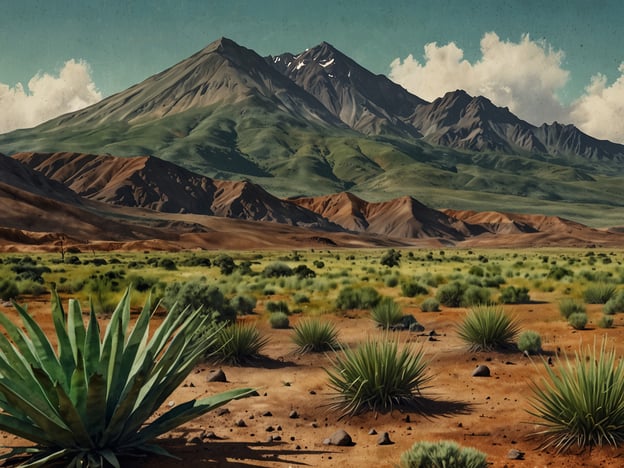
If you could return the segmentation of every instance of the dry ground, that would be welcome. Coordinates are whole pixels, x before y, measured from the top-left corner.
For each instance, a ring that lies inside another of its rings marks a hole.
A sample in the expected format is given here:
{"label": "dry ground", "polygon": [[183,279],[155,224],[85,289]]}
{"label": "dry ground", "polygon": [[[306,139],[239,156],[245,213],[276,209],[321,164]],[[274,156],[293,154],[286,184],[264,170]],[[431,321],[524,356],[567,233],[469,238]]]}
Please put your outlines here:
{"label": "dry ground", "polygon": [[[272,340],[264,352],[268,360],[253,367],[223,367],[228,383],[206,382],[216,367],[202,364],[170,398],[170,405],[237,387],[255,387],[261,396],[229,403],[227,414],[209,413],[165,436],[160,443],[182,460],[172,460],[154,457],[139,461],[125,460],[124,465],[132,467],[229,466],[251,467],[338,466],[343,468],[369,466],[392,467],[398,462],[401,453],[418,440],[450,439],[485,452],[494,467],[529,467],[558,466],[619,467],[624,465],[623,450],[605,448],[574,454],[561,455],[537,450],[540,441],[527,438],[536,428],[535,421],[528,413],[531,384],[539,381],[544,369],[539,357],[533,361],[518,353],[469,353],[456,336],[454,327],[464,314],[464,309],[445,309],[439,313],[423,313],[416,309],[409,309],[426,328],[440,334],[436,341],[429,341],[428,337],[406,332],[399,332],[400,340],[425,348],[433,377],[431,387],[424,392],[426,398],[425,413],[394,411],[388,414],[366,414],[349,419],[339,419],[339,415],[325,408],[330,395],[324,368],[331,365],[330,356],[320,355],[299,356],[293,353],[289,330],[271,330],[263,318],[251,317]],[[560,317],[555,303],[544,302],[505,308],[517,315],[524,329],[532,329],[541,333],[546,356],[573,352],[582,344],[591,344],[606,334],[609,340],[620,352],[624,351],[624,316],[617,316],[614,329],[603,330],[590,323],[588,331],[574,331]],[[368,335],[381,334],[364,312],[353,312],[345,316],[325,316],[337,325],[342,343],[353,347]],[[323,446],[323,440],[341,427],[351,435],[356,445],[350,447]],[[50,330],[48,303],[31,302],[29,309]],[[373,427],[379,434],[387,430],[394,445],[377,446],[377,436],[367,434]],[[477,364],[488,364],[493,375],[488,378],[470,377]],[[507,460],[507,454],[512,447],[525,452],[525,459],[520,461]],[[14,445],[22,442],[10,435],[0,433],[3,445]],[[597,322],[601,306],[589,306],[590,321]],[[219,440],[197,439],[210,431],[214,432]],[[299,419],[288,418],[291,410],[297,410]],[[269,436],[281,436],[281,441],[268,441]],[[242,419],[247,427],[237,427],[236,422]],[[268,433],[269,425],[276,430]]]}

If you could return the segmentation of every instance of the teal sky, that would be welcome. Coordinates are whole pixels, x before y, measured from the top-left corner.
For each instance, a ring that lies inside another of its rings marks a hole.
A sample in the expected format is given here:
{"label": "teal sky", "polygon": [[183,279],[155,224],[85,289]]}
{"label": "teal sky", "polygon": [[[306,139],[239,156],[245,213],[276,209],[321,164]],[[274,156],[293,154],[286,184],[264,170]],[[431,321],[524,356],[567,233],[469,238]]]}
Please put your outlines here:
{"label": "teal sky", "polygon": [[544,40],[554,48],[566,53],[561,66],[570,72],[569,80],[559,94],[563,101],[573,100],[581,94],[593,75],[602,72],[610,83],[619,76],[618,65],[624,61],[624,34],[621,24],[624,13],[624,2],[617,0],[518,1],[492,0],[473,2],[450,0],[434,1],[302,0],[149,0],[108,1],[72,0],[0,0],[0,83],[12,87],[19,82],[25,84],[37,73],[56,73],[68,59],[85,60],[90,66],[93,81],[103,96],[118,92],[185,58],[221,36],[225,36],[264,55],[286,51],[297,52],[326,40],[375,73],[389,74],[391,61],[412,54],[417,60],[422,58],[424,44],[435,41],[439,45],[454,41],[469,61],[480,58],[479,43],[485,32],[495,31],[502,40],[518,41],[525,32],[534,40]]}

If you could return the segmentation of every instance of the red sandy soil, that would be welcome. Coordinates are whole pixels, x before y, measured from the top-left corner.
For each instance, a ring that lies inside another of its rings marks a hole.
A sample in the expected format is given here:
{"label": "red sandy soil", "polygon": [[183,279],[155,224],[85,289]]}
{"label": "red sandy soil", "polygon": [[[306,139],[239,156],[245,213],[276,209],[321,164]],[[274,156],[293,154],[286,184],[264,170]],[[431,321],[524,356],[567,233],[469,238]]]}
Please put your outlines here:
{"label": "red sandy soil", "polygon": [[[624,465],[623,449],[601,448],[563,455],[538,450],[539,440],[528,437],[537,428],[534,418],[527,413],[532,386],[544,373],[544,365],[539,357],[532,360],[518,353],[469,353],[456,336],[455,326],[465,313],[465,309],[444,309],[439,313],[424,313],[405,302],[405,312],[414,314],[428,332],[433,329],[441,336],[430,342],[427,336],[406,332],[395,333],[402,342],[424,347],[433,377],[430,388],[424,390],[424,413],[394,411],[387,414],[368,413],[344,420],[326,407],[331,394],[324,369],[331,366],[331,355],[297,355],[290,340],[291,330],[270,330],[263,316],[248,316],[246,320],[254,321],[271,340],[264,353],[268,360],[251,367],[222,366],[229,382],[207,382],[207,378],[218,367],[202,364],[171,397],[168,406],[234,388],[251,387],[258,389],[260,396],[233,402],[227,405],[228,413],[220,415],[215,411],[199,418],[164,436],[159,442],[182,461],[153,457],[142,460],[124,460],[123,467],[177,468],[182,464],[189,466],[285,467],[298,466],[355,467],[370,466],[391,467],[397,464],[401,453],[420,440],[452,439],[464,446],[471,446],[485,452],[494,467],[535,467],[556,466],[619,467]],[[517,316],[523,328],[537,330],[542,336],[545,356],[553,356],[558,353],[571,355],[582,345],[590,345],[605,335],[620,354],[624,349],[624,316],[616,316],[615,329],[603,330],[590,323],[588,331],[574,331],[561,319],[552,299],[546,295],[533,299],[549,301],[526,305],[506,306],[506,310]],[[340,340],[347,346],[355,346],[367,336],[381,335],[364,311],[354,311],[342,316],[326,315],[340,329]],[[348,432],[356,444],[351,447],[325,446],[322,441],[341,427]],[[47,302],[30,301],[29,309],[49,333],[51,329]],[[373,427],[380,434],[387,430],[394,445],[377,446],[377,436],[368,434]],[[488,378],[470,377],[477,364],[487,364],[493,375]],[[507,453],[513,448],[525,452],[525,459],[520,461],[507,460]],[[3,445],[15,445],[23,442],[13,436],[0,433]],[[589,306],[590,320],[597,321],[601,313],[600,306]],[[220,440],[202,439],[202,434],[213,431]],[[291,410],[297,410],[299,419],[288,418]],[[281,441],[268,441],[269,436],[281,436]],[[247,427],[237,427],[236,422],[242,419]],[[291,325],[301,318],[292,316]],[[267,432],[269,425],[276,430]]]}

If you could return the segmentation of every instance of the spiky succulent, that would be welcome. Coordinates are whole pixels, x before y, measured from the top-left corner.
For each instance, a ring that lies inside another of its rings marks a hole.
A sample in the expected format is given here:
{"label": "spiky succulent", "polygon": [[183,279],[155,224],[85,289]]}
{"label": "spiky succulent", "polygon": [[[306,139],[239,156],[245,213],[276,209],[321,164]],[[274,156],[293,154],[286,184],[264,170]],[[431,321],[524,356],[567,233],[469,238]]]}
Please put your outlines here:
{"label": "spiky succulent", "polygon": [[35,467],[56,465],[83,467],[120,466],[119,456],[144,453],[169,454],[153,442],[154,438],[196,417],[233,400],[251,395],[253,389],[239,389],[178,405],[151,421],[146,423],[187,376],[211,344],[212,336],[198,333],[207,317],[201,310],[192,311],[172,309],[157,329],[150,333],[150,306],[148,301],[132,326],[130,318],[130,294],[128,289],[114,311],[102,337],[95,313],[92,306],[86,327],[79,303],[70,299],[66,314],[58,295],[53,294],[52,315],[57,344],[56,349],[37,323],[24,307],[13,304],[23,324],[23,330],[0,312],[0,325],[5,329],[0,338],[0,429],[33,442],[36,446],[15,448],[3,457],[29,456],[22,466]]}

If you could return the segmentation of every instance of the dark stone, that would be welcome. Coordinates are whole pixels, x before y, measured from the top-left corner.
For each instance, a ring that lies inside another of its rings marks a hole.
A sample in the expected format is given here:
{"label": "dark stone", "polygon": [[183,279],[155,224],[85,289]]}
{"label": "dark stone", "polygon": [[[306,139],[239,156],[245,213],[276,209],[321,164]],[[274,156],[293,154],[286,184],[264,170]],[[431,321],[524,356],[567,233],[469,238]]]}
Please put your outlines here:
{"label": "dark stone", "polygon": [[222,409],[217,410],[217,416],[223,416],[230,413],[229,409],[227,408],[220,408]]}
{"label": "dark stone", "polygon": [[473,377],[489,377],[490,375],[490,370],[488,366],[484,365],[478,365],[474,370],[472,374]]}
{"label": "dark stone", "polygon": [[389,433],[387,432],[382,432],[377,439],[377,445],[390,445],[394,443],[390,440]]}
{"label": "dark stone", "polygon": [[376,435],[378,434],[376,430],[373,428],[367,433],[370,435]]}
{"label": "dark stone", "polygon": [[265,430],[267,432],[272,432],[276,429],[272,426],[267,426]]}
{"label": "dark stone", "polygon": [[262,414],[262,416],[269,417],[273,416],[271,412],[270,411],[266,411],[266,412]]}
{"label": "dark stone", "polygon": [[201,437],[203,439],[218,440],[222,439],[220,437],[216,435],[213,431],[207,431],[209,432],[204,432]]}
{"label": "dark stone", "polygon": [[524,458],[524,452],[520,451],[516,449],[510,449],[507,455],[507,459],[514,460],[523,460]]}
{"label": "dark stone", "polygon": [[210,382],[227,382],[227,379],[225,374],[222,369],[217,370],[219,371],[212,371],[212,375],[207,376],[207,381]]}
{"label": "dark stone", "polygon": [[240,419],[234,424],[238,427],[247,427],[247,426],[244,420],[242,419]]}
{"label": "dark stone", "polygon": [[323,444],[327,445],[342,446],[350,446],[354,445],[351,436],[347,432],[342,429],[340,429],[333,434],[328,438],[323,441]]}
{"label": "dark stone", "polygon": [[299,417],[299,415],[297,411],[296,410],[292,410],[289,414],[289,418],[294,419],[300,418]]}

